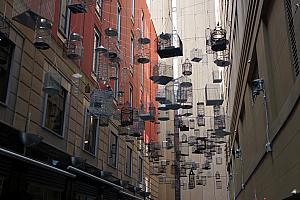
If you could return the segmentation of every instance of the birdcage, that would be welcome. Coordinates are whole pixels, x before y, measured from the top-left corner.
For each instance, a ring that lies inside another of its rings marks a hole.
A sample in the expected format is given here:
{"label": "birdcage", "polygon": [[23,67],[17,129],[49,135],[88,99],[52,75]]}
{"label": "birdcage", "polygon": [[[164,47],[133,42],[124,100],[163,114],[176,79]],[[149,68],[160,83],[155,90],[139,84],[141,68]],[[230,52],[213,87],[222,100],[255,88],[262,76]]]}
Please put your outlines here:
{"label": "birdcage", "polygon": [[58,71],[51,69],[51,70],[45,73],[44,81],[43,90],[46,94],[55,95],[55,94],[59,94],[61,90],[61,84],[62,78]]}
{"label": "birdcage", "polygon": [[52,23],[48,20],[44,18],[38,18],[36,21],[36,23],[35,34],[33,43],[36,48],[38,49],[45,50],[50,48],[51,38],[51,33]]}
{"label": "birdcage", "polygon": [[206,104],[207,106],[222,105],[224,100],[223,93],[221,86],[222,85],[216,84],[207,84],[205,88],[206,102]]}
{"label": "birdcage", "polygon": [[189,156],[189,144],[187,142],[185,143],[180,142],[180,155],[183,156]]}
{"label": "birdcage", "polygon": [[225,67],[230,65],[231,64],[229,56],[229,51],[227,48],[226,50],[220,51],[215,52],[214,55],[214,62],[217,66],[221,67]]}
{"label": "birdcage", "polygon": [[198,102],[197,105],[197,116],[205,116],[205,107],[204,102]]}
{"label": "birdcage", "polygon": [[181,113],[180,116],[188,117],[193,115],[193,109],[183,109],[179,112]]}
{"label": "birdcage", "polygon": [[174,85],[173,83],[171,84],[166,85],[165,89],[166,95],[166,102],[165,106],[166,110],[177,110],[181,108],[181,104],[178,102],[176,97],[178,89],[177,91],[177,85]]}
{"label": "birdcage", "polygon": [[133,110],[129,102],[126,102],[121,109],[121,126],[124,126],[122,127],[133,125]]}
{"label": "birdcage", "polygon": [[180,131],[189,131],[189,120],[187,119],[180,118],[179,121],[179,125]]}
{"label": "birdcage", "polygon": [[155,100],[162,104],[165,103],[166,99],[166,94],[164,86],[160,86],[159,84],[157,91],[156,90],[156,95]]}
{"label": "birdcage", "polygon": [[225,50],[227,45],[226,34],[226,30],[224,29],[218,24],[215,29],[211,31],[211,37],[210,35],[211,43],[211,47],[212,51],[221,51]]}
{"label": "birdcage", "polygon": [[190,87],[178,87],[181,88],[180,92],[181,94],[179,95],[183,95],[183,98],[186,94],[186,100],[185,102],[181,102],[181,108],[184,109],[193,111],[191,110],[193,107],[193,93],[192,86]]}
{"label": "birdcage", "polygon": [[192,75],[192,64],[189,59],[186,59],[184,63],[182,65],[182,73],[184,76],[188,76]]}
{"label": "birdcage", "polygon": [[80,59],[82,57],[83,53],[83,47],[82,40],[82,36],[78,33],[72,32],[74,33],[71,33],[68,39],[67,44],[67,49],[66,54],[68,58],[73,60]]}
{"label": "birdcage", "polygon": [[141,64],[146,64],[150,62],[150,51],[149,47],[143,45],[142,47],[141,45],[137,51],[137,54],[135,55],[136,59],[137,62]]}
{"label": "birdcage", "polygon": [[180,87],[179,85],[177,92],[177,102],[182,103],[183,103],[187,102],[189,93],[189,88],[187,87]]}
{"label": "birdcage", "polygon": [[195,187],[195,174],[191,168],[189,175],[189,179],[188,188],[190,189],[194,189]]}
{"label": "birdcage", "polygon": [[140,120],[133,120],[133,125],[130,126],[131,132],[130,131],[130,136],[137,137],[141,137],[145,128],[145,122],[139,119]]}
{"label": "birdcage", "polygon": [[213,52],[211,48],[211,30],[210,28],[206,28],[205,31],[206,45],[206,53],[209,54],[213,54]]}
{"label": "birdcage", "polygon": [[172,149],[174,146],[174,137],[170,135],[169,134],[166,138],[166,143],[167,141],[166,146],[167,149]]}
{"label": "birdcage", "polygon": [[188,88],[192,87],[192,83],[191,79],[187,76],[182,76],[184,77],[180,77],[178,80],[180,88],[181,87],[188,87]]}
{"label": "birdcage", "polygon": [[211,164],[210,163],[206,161],[206,162],[202,164],[202,169],[205,170],[210,170],[211,168]]}
{"label": "birdcage", "polygon": [[190,137],[189,135],[188,142],[189,146],[193,146],[198,143],[197,142],[197,141],[195,136],[191,135]]}
{"label": "birdcage", "polygon": [[218,105],[216,106],[214,106],[214,130],[221,130],[226,128],[226,124],[225,117],[224,108]]}
{"label": "birdcage", "polygon": [[116,28],[112,27],[109,25],[108,26],[105,30],[106,31],[104,31],[106,36],[111,37],[117,37],[118,36],[118,32]]}
{"label": "birdcage", "polygon": [[195,129],[195,120],[194,119],[190,119],[189,123],[190,129]]}
{"label": "birdcage", "polygon": [[203,58],[203,56],[202,49],[197,48],[193,48],[190,53],[191,61],[194,62],[200,62]]}
{"label": "birdcage", "polygon": [[148,112],[146,112],[142,104],[141,108],[141,112],[139,116],[143,121],[151,121],[155,120],[156,113],[156,109],[153,103],[151,102],[148,108]]}
{"label": "birdcage", "polygon": [[95,116],[102,117],[109,117],[112,115],[113,109],[113,93],[111,89],[107,88],[107,89],[100,90],[102,89],[95,89],[91,92],[90,97],[90,104],[89,109],[91,113]]}
{"label": "birdcage", "polygon": [[[10,25],[9,21],[7,17],[0,13],[0,32],[2,36],[1,35],[1,39],[0,42],[3,43],[4,44],[4,42],[2,41],[2,37],[3,39],[5,38],[9,38],[10,29]],[[3,46],[2,44],[0,45]]]}
{"label": "birdcage", "polygon": [[167,111],[158,111],[158,120],[161,121],[168,121],[170,119],[169,116],[169,112]]}
{"label": "birdcage", "polygon": [[197,116],[197,125],[200,126],[205,126],[205,118],[202,116]]}
{"label": "birdcage", "polygon": [[88,4],[92,3],[94,1],[90,0],[70,0],[67,7],[68,7],[70,11],[74,14],[82,13],[86,13],[87,12],[87,8]]}
{"label": "birdcage", "polygon": [[213,76],[213,83],[221,83],[222,81],[222,72],[218,70],[213,70],[212,74]]}
{"label": "birdcage", "polygon": [[161,33],[157,38],[157,52],[161,59],[162,58],[167,58],[181,56],[183,55],[183,46],[182,42],[180,38],[176,33],[172,34],[168,33]]}
{"label": "birdcage", "polygon": [[169,65],[162,61],[159,61],[158,63],[154,65],[151,69],[151,74],[150,79],[154,82],[161,85],[165,85],[169,83],[169,82],[173,80],[173,66],[171,65]]}

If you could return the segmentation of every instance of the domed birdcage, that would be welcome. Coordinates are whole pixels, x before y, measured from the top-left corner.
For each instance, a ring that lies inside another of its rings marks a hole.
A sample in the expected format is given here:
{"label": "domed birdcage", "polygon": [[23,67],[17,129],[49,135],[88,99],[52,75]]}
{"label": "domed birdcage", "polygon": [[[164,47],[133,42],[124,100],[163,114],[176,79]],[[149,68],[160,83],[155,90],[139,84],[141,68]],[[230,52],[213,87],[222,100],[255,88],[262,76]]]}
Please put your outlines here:
{"label": "domed birdcage", "polygon": [[218,24],[215,29],[211,31],[211,37],[210,35],[211,43],[211,47],[212,51],[222,51],[226,49],[227,45],[226,34],[226,30],[225,30]]}
{"label": "domed birdcage", "polygon": [[45,50],[50,48],[51,36],[52,23],[48,20],[43,18],[38,18],[36,22],[35,34],[34,43],[33,41],[34,46],[38,49]]}
{"label": "domed birdcage", "polygon": [[230,50],[226,49],[222,51],[218,51],[214,53],[214,62],[217,66],[221,67],[225,67],[230,65],[231,64],[229,56],[229,51]]}
{"label": "domed birdcage", "polygon": [[172,57],[181,56],[183,55],[183,46],[182,42],[180,38],[177,34],[163,33],[161,33],[157,38],[157,52],[161,59],[162,58],[168,58]]}
{"label": "domed birdcage", "polygon": [[185,91],[187,98],[187,100],[186,101],[181,103],[181,108],[184,109],[188,110],[193,108],[193,93],[192,86],[190,87],[179,87],[181,88]]}
{"label": "domed birdcage", "polygon": [[73,33],[70,34],[67,44],[67,51],[66,53],[68,58],[72,60],[76,60],[81,58],[83,54],[83,47],[82,40],[82,36],[78,33],[73,32]]}
{"label": "domed birdcage", "polygon": [[182,76],[184,77],[180,77],[178,80],[179,82],[179,86],[182,87],[192,87],[192,82],[190,78],[186,76]]}
{"label": "domed birdcage", "polygon": [[162,61],[159,62],[151,68],[151,74],[150,79],[155,83],[162,85],[166,85],[171,81],[173,80],[173,66],[171,65],[169,65]]}
{"label": "domed birdcage", "polygon": [[107,88],[107,89],[100,90],[102,89],[95,89],[91,92],[90,97],[90,104],[89,109],[91,113],[95,116],[100,117],[110,117],[112,116],[113,108],[113,92],[111,89]]}
{"label": "domed birdcage", "polygon": [[192,64],[189,59],[186,59],[184,63],[182,65],[182,73],[184,76],[188,76],[192,75]]}
{"label": "domed birdcage", "polygon": [[196,184],[195,179],[195,174],[191,168],[189,175],[189,179],[188,186],[189,189],[194,189]]}
{"label": "domed birdcage", "polygon": [[46,94],[55,95],[55,94],[59,94],[61,90],[61,84],[62,78],[58,71],[51,69],[51,70],[45,73],[44,81],[43,90]]}
{"label": "domed birdcage", "polygon": [[200,62],[203,58],[203,56],[202,49],[197,48],[193,48],[190,53],[191,61],[194,62]]}
{"label": "domed birdcage", "polygon": [[121,126],[124,126],[122,127],[133,125],[133,110],[130,104],[129,103],[128,101],[127,103],[125,103],[121,109]]}
{"label": "domed birdcage", "polygon": [[188,137],[188,140],[189,146],[193,146],[198,143],[197,142],[197,141],[195,136],[192,135]]}

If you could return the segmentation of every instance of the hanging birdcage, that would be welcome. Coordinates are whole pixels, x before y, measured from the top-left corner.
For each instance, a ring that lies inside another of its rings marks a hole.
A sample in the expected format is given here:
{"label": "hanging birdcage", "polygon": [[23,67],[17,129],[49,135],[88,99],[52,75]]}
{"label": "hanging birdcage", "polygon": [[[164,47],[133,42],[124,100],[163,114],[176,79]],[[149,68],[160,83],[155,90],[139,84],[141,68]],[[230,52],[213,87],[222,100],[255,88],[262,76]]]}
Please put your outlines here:
{"label": "hanging birdcage", "polygon": [[210,28],[206,28],[205,31],[206,45],[206,54],[213,54],[213,52],[211,48],[211,30]]}
{"label": "hanging birdcage", "polygon": [[192,169],[191,170],[189,174],[189,179],[188,188],[190,189],[194,189],[195,187],[195,175]]}
{"label": "hanging birdcage", "polygon": [[33,43],[36,48],[38,49],[45,50],[50,48],[51,36],[51,32],[52,24],[49,20],[42,18],[38,18],[36,22],[35,35]]}
{"label": "hanging birdcage", "polygon": [[217,170],[215,174],[215,179],[217,179],[217,180],[221,178],[221,176],[219,172]]}
{"label": "hanging birdcage", "polygon": [[82,40],[82,36],[78,33],[72,32],[74,33],[71,33],[68,39],[67,46],[67,50],[66,54],[68,58],[73,60],[80,59],[82,57],[83,53],[83,47]]}
{"label": "hanging birdcage", "polygon": [[217,66],[221,67],[225,67],[230,65],[231,64],[229,56],[229,51],[227,48],[226,50],[220,51],[215,52],[214,55],[214,62]]}
{"label": "hanging birdcage", "polygon": [[166,99],[165,110],[177,110],[181,108],[181,104],[178,102],[176,97],[177,93],[178,90],[176,88],[178,87],[172,83],[173,84],[168,84],[165,88],[166,95]]}
{"label": "hanging birdcage", "polygon": [[141,137],[143,134],[143,132],[145,128],[145,122],[141,120],[133,120],[133,125],[131,125],[130,130],[131,128],[130,136],[137,137]]}
{"label": "hanging birdcage", "polygon": [[222,51],[226,49],[227,45],[226,34],[226,30],[224,29],[218,24],[215,29],[211,31],[211,35],[210,37],[211,43],[211,47],[212,51]]}
{"label": "hanging birdcage", "polygon": [[193,114],[193,109],[189,108],[191,109],[183,109],[181,110],[181,114],[179,115],[186,117],[192,116]]}
{"label": "hanging birdcage", "polygon": [[191,61],[194,62],[200,62],[203,58],[202,49],[197,48],[193,48],[190,53]]}
{"label": "hanging birdcage", "polygon": [[193,136],[189,136],[188,141],[189,146],[195,146],[193,145],[197,144],[197,142],[196,137],[192,135]]}
{"label": "hanging birdcage", "polygon": [[182,134],[181,139],[180,143],[181,142],[182,143],[187,143],[188,142],[188,138],[186,134]]}
{"label": "hanging birdcage", "polygon": [[90,97],[90,104],[89,109],[91,113],[95,116],[100,117],[111,117],[111,116],[113,112],[113,92],[111,89],[107,88],[107,89],[100,90],[102,89],[95,89],[91,92]]}
{"label": "hanging birdcage", "polygon": [[165,85],[169,83],[169,82],[173,80],[173,66],[171,65],[169,65],[162,61],[159,61],[158,63],[154,65],[151,69],[151,74],[150,78],[153,82],[161,85]]}
{"label": "hanging birdcage", "polygon": [[184,87],[191,88],[192,86],[192,82],[190,78],[186,76],[184,76],[180,78],[179,78],[178,82],[179,80],[179,85],[180,87]]}
{"label": "hanging birdcage", "polygon": [[156,90],[156,95],[155,100],[162,104],[165,103],[166,99],[166,94],[164,86],[160,86],[159,84],[157,91]]}
{"label": "hanging birdcage", "polygon": [[186,119],[181,118],[180,120],[179,118],[179,125],[180,131],[189,131],[189,121],[190,120]]}
{"label": "hanging birdcage", "polygon": [[214,70],[212,76],[213,74],[213,83],[221,83],[222,81],[222,72],[218,70]]}
{"label": "hanging birdcage", "polygon": [[166,143],[167,141],[166,146],[167,149],[172,149],[174,146],[174,142],[173,144],[174,138],[175,137],[168,135],[166,138]]}
{"label": "hanging birdcage", "polygon": [[180,142],[180,155],[183,156],[189,156],[189,144],[187,142],[185,143]]}
{"label": "hanging birdcage", "polygon": [[153,103],[150,103],[149,107],[148,108],[148,112],[145,112],[143,105],[141,108],[141,112],[139,116],[143,121],[154,121],[155,119],[156,113],[156,109]]}
{"label": "hanging birdcage", "polygon": [[202,116],[197,116],[197,125],[200,126],[205,126],[205,118]]}
{"label": "hanging birdcage", "polygon": [[158,111],[158,120],[161,121],[168,121],[170,119],[169,116],[169,112],[167,111]]}
{"label": "hanging birdcage", "polygon": [[135,57],[136,57],[136,61],[141,64],[146,64],[150,62],[150,51],[149,47],[142,45],[143,46],[139,46],[138,50],[136,51],[138,51]]}
{"label": "hanging birdcage", "polygon": [[197,105],[197,116],[205,116],[205,107],[204,102],[198,102]]}
{"label": "hanging birdcage", "polygon": [[211,168],[211,167],[210,163],[206,161],[203,165],[202,163],[202,169],[205,170],[210,170]]}
{"label": "hanging birdcage", "polygon": [[183,46],[182,42],[180,38],[176,33],[172,34],[168,33],[161,33],[157,38],[157,52],[161,59],[162,58],[167,58],[181,56],[183,55]]}
{"label": "hanging birdcage", "polygon": [[54,12],[54,0],[46,0],[48,1],[42,0],[14,0],[13,5],[12,15],[12,19],[25,26],[33,30],[35,30],[37,21],[41,19],[45,19],[50,22],[53,22]]}
{"label": "hanging birdcage", "polygon": [[118,68],[118,64],[116,63],[111,63],[111,66],[110,64],[108,71],[110,81],[111,80],[118,80],[119,76]]}
{"label": "hanging birdcage", "polygon": [[109,117],[107,116],[100,116],[99,118],[98,116],[99,122],[99,126],[102,127],[108,127],[109,125]]}
{"label": "hanging birdcage", "polygon": [[206,104],[207,106],[222,105],[224,100],[223,93],[221,86],[222,85],[216,84],[207,84],[205,88],[206,102]]}
{"label": "hanging birdcage", "polygon": [[106,36],[111,37],[117,37],[118,36],[118,32],[116,28],[114,28],[109,26],[104,30],[106,31],[104,31]]}
{"label": "hanging birdcage", "polygon": [[195,129],[195,120],[194,119],[190,119],[189,124],[190,129]]}
{"label": "hanging birdcage", "polygon": [[[181,103],[181,108],[187,110],[191,110],[191,114],[192,113],[193,103],[193,91],[192,86],[188,87],[184,87],[180,86],[182,87],[178,87],[182,89],[181,90],[183,89],[184,93],[185,93],[187,98],[186,101]],[[182,91],[181,92],[182,94]]]}
{"label": "hanging birdcage", "polygon": [[186,169],[184,167],[180,167],[180,177],[187,177]]}
{"label": "hanging birdcage", "polygon": [[89,3],[92,3],[92,0],[70,0],[67,7],[68,7],[70,11],[74,14],[82,13],[86,13],[87,11],[87,7]]}
{"label": "hanging birdcage", "polygon": [[184,63],[182,65],[182,73],[184,76],[188,76],[192,75],[192,64],[189,59],[186,59]]}
{"label": "hanging birdcage", "polygon": [[55,94],[59,94],[61,90],[61,84],[62,78],[58,71],[57,71],[53,69],[45,73],[44,81],[43,90],[46,94],[55,95]]}
{"label": "hanging birdcage", "polygon": [[129,102],[128,102],[126,103],[125,103],[121,109],[121,126],[124,126],[122,127],[133,125],[133,110]]}

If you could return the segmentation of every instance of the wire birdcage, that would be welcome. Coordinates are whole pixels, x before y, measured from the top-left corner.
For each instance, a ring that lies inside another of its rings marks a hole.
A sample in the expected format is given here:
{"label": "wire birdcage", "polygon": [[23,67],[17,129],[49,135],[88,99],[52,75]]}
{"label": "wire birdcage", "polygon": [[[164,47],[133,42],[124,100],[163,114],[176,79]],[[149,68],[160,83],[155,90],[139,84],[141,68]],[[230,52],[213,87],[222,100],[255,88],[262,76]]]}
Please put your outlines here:
{"label": "wire birdcage", "polygon": [[189,156],[189,144],[188,143],[184,143],[180,142],[180,148],[179,146],[180,150],[180,155],[183,156]]}
{"label": "wire birdcage", "polygon": [[212,74],[213,76],[213,83],[221,83],[222,81],[222,72],[218,70],[213,70]]}
{"label": "wire birdcage", "polygon": [[38,18],[36,21],[36,23],[35,34],[33,43],[36,48],[38,49],[45,50],[50,48],[51,39],[51,35],[52,23],[48,20],[44,18]]}
{"label": "wire birdcage", "polygon": [[192,116],[193,114],[193,109],[191,108],[189,109],[183,109],[179,112],[182,113],[179,115],[186,117]]}
{"label": "wire birdcage", "polygon": [[203,56],[202,49],[197,48],[193,48],[190,53],[191,61],[194,62],[200,62],[203,58]]}
{"label": "wire birdcage", "polygon": [[168,58],[172,57],[181,56],[183,55],[183,46],[182,42],[180,38],[177,33],[172,34],[168,33],[161,33],[157,38],[157,52],[161,59],[162,58]]}
{"label": "wire birdcage", "polygon": [[170,119],[169,116],[169,112],[167,111],[160,111],[162,110],[158,111],[158,120],[161,121],[168,121]]}
{"label": "wire birdcage", "polygon": [[182,73],[184,76],[188,76],[192,75],[192,64],[188,58],[187,58],[183,64],[182,65]]}
{"label": "wire birdcage", "polygon": [[58,71],[52,69],[45,73],[44,81],[43,90],[46,94],[48,94],[52,95],[59,94],[61,90],[61,84],[62,78]]}
{"label": "wire birdcage", "polygon": [[151,102],[149,105],[147,112],[144,107],[143,108],[143,104],[141,107],[141,111],[139,117],[144,121],[154,121],[155,119],[156,113],[156,109],[153,103]]}
{"label": "wire birdcage", "polygon": [[198,102],[197,105],[197,116],[205,116],[205,107],[204,102]]}
{"label": "wire birdcage", "polygon": [[169,82],[173,80],[173,66],[171,65],[169,65],[162,61],[159,61],[158,63],[154,65],[151,69],[151,74],[150,78],[153,82],[161,85],[165,85],[169,83]]}
{"label": "wire birdcage", "polygon": [[182,76],[184,77],[181,77],[178,79],[180,88],[181,87],[185,87],[190,88],[192,87],[192,83],[191,79],[187,76]]}
{"label": "wire birdcage", "polygon": [[195,187],[195,174],[191,168],[189,175],[189,179],[188,188],[190,189],[194,189]]}
{"label": "wire birdcage", "polygon": [[122,106],[121,111],[121,126],[124,126],[122,127],[133,125],[133,110],[129,102],[127,102]]}
{"label": "wire birdcage", "polygon": [[78,95],[80,92],[80,80],[82,77],[82,75],[78,73],[74,74],[72,76],[72,84],[73,82],[72,87],[74,95]]}
{"label": "wire birdcage", "polygon": [[180,131],[189,131],[189,120],[187,119],[180,118],[179,121],[179,125]]}
{"label": "wire birdcage", "polygon": [[194,119],[190,119],[189,123],[190,125],[190,129],[193,129],[191,130],[195,129],[195,120]]}
{"label": "wire birdcage", "polygon": [[159,84],[157,91],[156,90],[156,95],[155,100],[162,104],[164,104],[166,100],[166,94],[165,87],[160,85]]}
{"label": "wire birdcage", "polygon": [[206,28],[205,30],[206,44],[206,53],[208,54],[212,54],[213,52],[211,48],[211,30],[210,28]]}
{"label": "wire birdcage", "polygon": [[69,59],[74,60],[80,59],[83,55],[83,51],[82,36],[78,33],[72,32],[74,33],[71,33],[68,39],[67,44],[67,49],[66,54]]}
{"label": "wire birdcage", "polygon": [[205,118],[202,116],[197,116],[197,125],[200,126],[205,126]]}
{"label": "wire birdcage", "polygon": [[206,104],[207,106],[222,105],[224,100],[223,93],[221,86],[222,85],[216,84],[207,84],[205,88],[206,102]]}
{"label": "wire birdcage", "polygon": [[225,67],[230,65],[231,64],[229,56],[229,51],[230,50],[226,49],[222,51],[218,51],[214,53],[214,62],[217,66],[221,67]]}
{"label": "wire birdcage", "polygon": [[191,135],[190,137],[189,135],[188,142],[189,146],[193,146],[198,143],[197,142],[197,141],[195,136]]}
{"label": "wire birdcage", "polygon": [[211,43],[211,47],[212,51],[222,51],[226,49],[227,45],[226,34],[226,30],[224,29],[218,24],[215,28],[215,29],[211,31],[211,37],[210,35]]}
{"label": "wire birdcage", "polygon": [[68,2],[68,6],[67,6],[72,13],[75,14],[81,13],[85,13],[87,12],[87,8],[89,4],[94,3],[94,1],[92,0],[71,0]]}
{"label": "wire birdcage", "polygon": [[95,116],[100,117],[108,117],[108,118],[112,115],[113,111],[113,91],[110,89],[100,90],[102,89],[95,89],[91,92],[90,97],[90,104],[89,109],[91,113]]}

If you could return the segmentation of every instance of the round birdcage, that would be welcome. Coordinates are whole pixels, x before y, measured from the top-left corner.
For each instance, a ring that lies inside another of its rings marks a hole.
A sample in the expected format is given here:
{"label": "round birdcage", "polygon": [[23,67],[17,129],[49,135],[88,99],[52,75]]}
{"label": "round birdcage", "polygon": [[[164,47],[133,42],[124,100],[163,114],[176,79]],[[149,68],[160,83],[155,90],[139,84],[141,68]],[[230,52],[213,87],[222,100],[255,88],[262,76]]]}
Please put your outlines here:
{"label": "round birdcage", "polygon": [[78,33],[73,32],[73,33],[70,34],[67,44],[67,51],[66,53],[68,58],[73,60],[80,59],[82,57],[83,53],[83,47],[82,40],[82,36]]}
{"label": "round birdcage", "polygon": [[126,102],[121,109],[121,126],[124,126],[122,127],[133,125],[133,110],[130,104],[128,103],[130,102]]}
{"label": "round birdcage", "polygon": [[50,48],[51,36],[51,32],[52,24],[49,20],[42,18],[38,18],[36,22],[35,32],[34,43],[33,41],[34,46],[38,49],[45,50]]}
{"label": "round birdcage", "polygon": [[90,99],[90,104],[89,109],[91,113],[95,116],[102,117],[108,117],[112,116],[113,104],[113,91],[110,89],[108,88],[104,90],[99,89],[95,89],[91,92]]}
{"label": "round birdcage", "polygon": [[200,126],[205,126],[205,118],[202,116],[197,116],[197,125]]}
{"label": "round birdcage", "polygon": [[57,71],[53,69],[45,73],[44,83],[43,87],[43,91],[47,94],[53,95],[58,94],[60,93],[61,89],[61,84],[62,78],[58,71]]}
{"label": "round birdcage", "polygon": [[227,45],[226,34],[226,30],[221,27],[222,26],[217,25],[215,29],[211,31],[211,38],[210,36],[211,42],[211,49],[214,51],[221,51],[225,50]]}
{"label": "round birdcage", "polygon": [[189,59],[186,59],[184,63],[182,65],[182,73],[184,76],[188,76],[192,75],[192,64]]}

